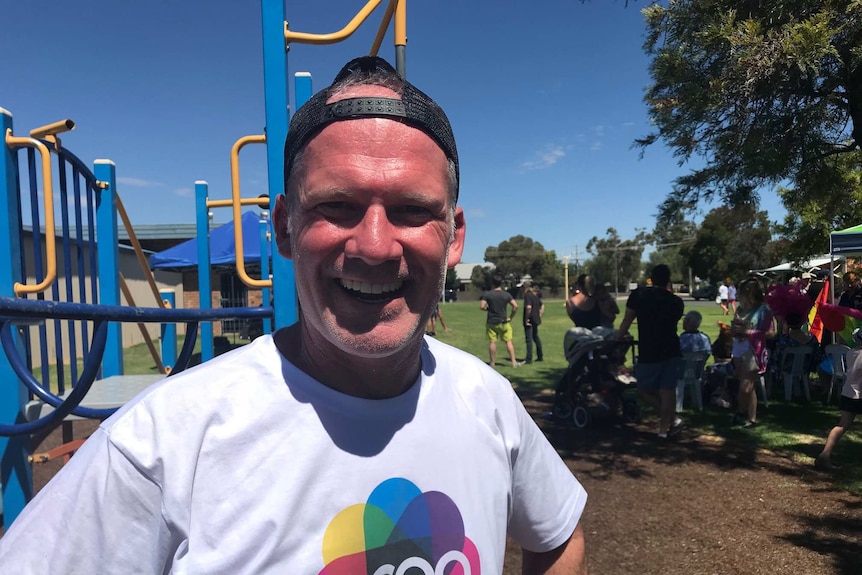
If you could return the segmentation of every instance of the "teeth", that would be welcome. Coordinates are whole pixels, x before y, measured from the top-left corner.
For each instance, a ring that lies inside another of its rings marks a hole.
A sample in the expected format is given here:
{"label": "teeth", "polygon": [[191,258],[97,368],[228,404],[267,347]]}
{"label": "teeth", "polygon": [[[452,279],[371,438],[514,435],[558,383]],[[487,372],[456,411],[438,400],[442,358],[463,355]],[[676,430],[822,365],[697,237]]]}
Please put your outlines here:
{"label": "teeth", "polygon": [[402,280],[386,283],[377,283],[373,284],[354,280],[342,279],[341,282],[344,288],[366,294],[381,294],[398,290],[403,284]]}

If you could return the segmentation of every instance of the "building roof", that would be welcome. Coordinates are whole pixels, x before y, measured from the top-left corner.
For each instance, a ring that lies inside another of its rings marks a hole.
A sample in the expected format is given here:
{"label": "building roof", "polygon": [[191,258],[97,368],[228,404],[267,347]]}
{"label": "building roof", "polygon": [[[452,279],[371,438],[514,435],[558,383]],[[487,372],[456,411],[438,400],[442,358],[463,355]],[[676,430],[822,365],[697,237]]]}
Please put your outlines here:
{"label": "building roof", "polygon": [[465,263],[461,262],[455,265],[454,269],[458,279],[461,284],[467,284],[471,283],[472,269],[478,265],[490,269],[496,269],[494,264],[485,262],[481,263]]}

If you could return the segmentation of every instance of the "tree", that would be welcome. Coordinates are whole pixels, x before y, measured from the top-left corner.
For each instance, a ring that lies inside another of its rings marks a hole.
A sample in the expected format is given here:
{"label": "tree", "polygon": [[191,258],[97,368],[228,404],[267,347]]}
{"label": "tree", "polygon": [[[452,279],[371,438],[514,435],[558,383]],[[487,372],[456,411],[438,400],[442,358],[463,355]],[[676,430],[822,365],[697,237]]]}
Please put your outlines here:
{"label": "tree", "polygon": [[597,281],[604,283],[610,282],[614,287],[614,291],[623,291],[629,282],[640,277],[642,270],[641,259],[645,244],[650,243],[651,237],[641,229],[633,240],[621,240],[615,228],[608,228],[604,239],[595,236],[588,241],[586,249],[593,257],[583,265],[589,273],[596,277]]}
{"label": "tree", "polygon": [[486,291],[491,289],[492,285],[491,281],[492,277],[492,270],[488,267],[480,265],[475,265],[472,270],[471,275],[471,285],[475,290]]}
{"label": "tree", "polygon": [[459,290],[460,282],[456,272],[454,268],[450,269],[447,269],[445,279],[445,289]]}
{"label": "tree", "polygon": [[862,127],[862,0],[677,0],[665,6],[654,4],[642,10],[647,20],[646,52],[652,57],[650,68],[652,80],[645,97],[656,131],[635,142],[644,148],[660,140],[670,146],[682,164],[695,156],[705,159],[705,166],[678,178],[660,209],[659,221],[672,217],[679,209],[695,210],[702,200],[721,199],[727,205],[756,207],[761,188],[789,182],[794,190],[793,204],[812,205],[829,193],[818,186],[819,173],[833,171],[833,179],[839,179],[846,163],[851,170],[859,168]]}
{"label": "tree", "polygon": [[491,246],[486,249],[484,256],[485,261],[495,263],[496,271],[505,277],[510,277],[517,280],[527,274],[534,278],[541,276],[545,263],[545,250],[542,244],[522,235],[516,235],[502,242],[497,246]]}
{"label": "tree", "polygon": [[555,251],[551,250],[544,253],[544,263],[541,274],[537,276],[533,276],[534,283],[548,289],[552,295],[557,295],[564,283],[564,264],[558,257]]}
{"label": "tree", "polygon": [[802,186],[803,190],[820,189],[819,198],[796,188],[779,187],[778,192],[788,213],[783,222],[777,226],[777,232],[787,240],[785,256],[788,260],[801,261],[813,256],[829,252],[829,232],[857,225],[862,221],[862,171],[857,158],[846,155],[832,159],[827,163],[831,169],[824,169],[805,176],[810,179]]}
{"label": "tree", "polygon": [[733,208],[722,206],[711,210],[704,218],[690,252],[689,263],[696,275],[702,278],[708,278],[713,282],[722,280],[727,277],[737,280],[747,277],[750,269],[761,269],[773,264],[772,258],[770,224],[765,211],[757,211],[752,205]]}
{"label": "tree", "polygon": [[684,211],[678,211],[675,217],[667,219],[655,227],[652,235],[654,239],[656,250],[649,255],[649,268],[659,264],[667,264],[671,271],[671,278],[673,282],[689,283],[689,260],[696,236],[697,230],[696,224],[685,219]]}

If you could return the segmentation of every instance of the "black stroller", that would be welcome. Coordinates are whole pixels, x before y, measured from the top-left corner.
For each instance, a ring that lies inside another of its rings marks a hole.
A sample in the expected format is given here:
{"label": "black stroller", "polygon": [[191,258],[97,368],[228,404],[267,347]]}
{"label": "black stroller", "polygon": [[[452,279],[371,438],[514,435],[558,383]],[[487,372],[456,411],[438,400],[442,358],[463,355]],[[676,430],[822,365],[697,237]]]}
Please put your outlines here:
{"label": "black stroller", "polygon": [[636,399],[624,397],[626,389],[634,386],[635,379],[628,374],[624,367],[626,353],[636,343],[630,339],[619,341],[615,340],[613,330],[606,328],[587,329],[574,327],[568,330],[564,339],[564,349],[569,366],[557,385],[553,410],[554,416],[560,420],[572,420],[576,428],[583,429],[596,422],[615,419],[633,423],[640,420],[640,409]]}

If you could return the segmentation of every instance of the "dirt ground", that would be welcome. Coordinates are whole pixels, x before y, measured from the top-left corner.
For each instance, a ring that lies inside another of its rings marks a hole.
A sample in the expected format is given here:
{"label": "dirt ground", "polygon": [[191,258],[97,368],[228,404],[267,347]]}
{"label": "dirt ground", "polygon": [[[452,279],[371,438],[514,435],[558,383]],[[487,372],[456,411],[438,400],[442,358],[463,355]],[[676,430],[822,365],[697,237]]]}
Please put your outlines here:
{"label": "dirt ground", "polygon": [[[765,451],[684,430],[676,437],[660,443],[655,436],[655,419],[636,425],[605,425],[582,431],[542,418],[552,405],[550,395],[522,396],[529,410],[590,494],[583,519],[590,575],[703,575],[760,574],[849,575],[862,573],[862,497],[832,488],[829,477],[808,466]],[[510,545],[504,575],[520,574],[520,552]]]}
{"label": "dirt ground", "polygon": [[[590,575],[749,575],[857,575],[862,573],[862,497],[832,488],[828,476],[786,458],[760,450],[685,431],[670,441],[658,443],[651,419],[637,425],[605,425],[579,432],[569,425],[546,420],[541,415],[550,409],[550,395],[523,396],[526,405],[589,493],[584,519]],[[59,462],[37,465],[33,479],[38,490],[59,468]],[[504,575],[520,574],[520,551],[509,545]],[[88,422],[75,422],[75,436],[89,436]],[[41,449],[50,449],[60,440],[57,431],[42,443]]]}

